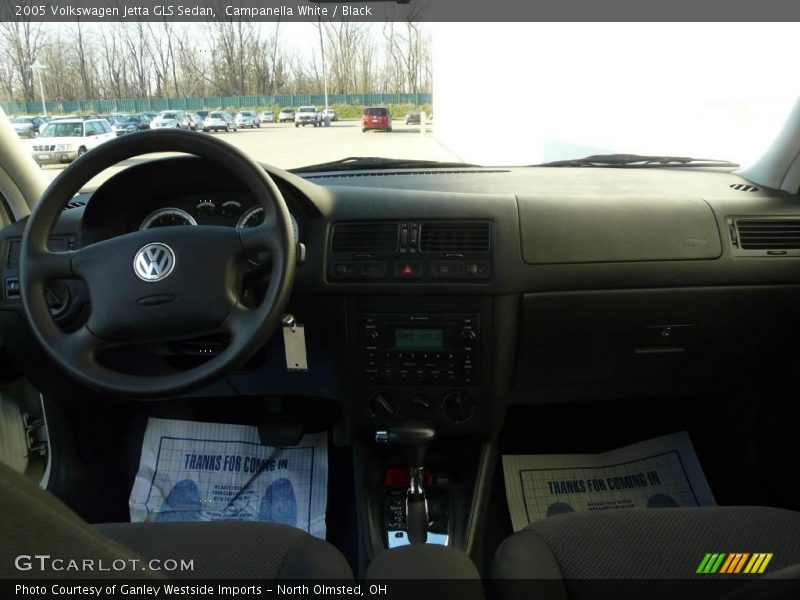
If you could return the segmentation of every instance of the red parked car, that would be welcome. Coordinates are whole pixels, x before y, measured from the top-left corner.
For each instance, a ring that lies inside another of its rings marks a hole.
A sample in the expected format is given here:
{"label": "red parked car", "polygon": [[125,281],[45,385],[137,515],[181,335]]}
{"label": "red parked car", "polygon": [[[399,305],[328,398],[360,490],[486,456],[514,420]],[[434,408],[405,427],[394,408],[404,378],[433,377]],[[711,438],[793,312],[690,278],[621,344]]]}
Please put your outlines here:
{"label": "red parked car", "polygon": [[371,130],[384,130],[390,132],[392,131],[392,126],[391,115],[388,108],[382,107],[366,107],[362,114],[362,133]]}

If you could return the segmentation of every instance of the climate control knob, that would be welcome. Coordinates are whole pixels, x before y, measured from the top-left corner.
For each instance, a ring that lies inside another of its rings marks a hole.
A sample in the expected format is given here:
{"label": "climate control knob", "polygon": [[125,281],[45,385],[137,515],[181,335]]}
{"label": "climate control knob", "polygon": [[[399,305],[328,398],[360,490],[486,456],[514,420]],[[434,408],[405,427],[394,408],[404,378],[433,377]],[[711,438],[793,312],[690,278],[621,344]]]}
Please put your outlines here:
{"label": "climate control knob", "polygon": [[460,391],[456,391],[449,394],[442,399],[441,409],[443,416],[449,421],[454,424],[460,424],[469,420],[475,412],[475,408],[470,398],[466,393]]}
{"label": "climate control knob", "polygon": [[367,406],[370,417],[383,420],[390,419],[395,419],[399,418],[400,412],[400,402],[398,398],[390,392],[382,391],[378,391],[369,396]]}

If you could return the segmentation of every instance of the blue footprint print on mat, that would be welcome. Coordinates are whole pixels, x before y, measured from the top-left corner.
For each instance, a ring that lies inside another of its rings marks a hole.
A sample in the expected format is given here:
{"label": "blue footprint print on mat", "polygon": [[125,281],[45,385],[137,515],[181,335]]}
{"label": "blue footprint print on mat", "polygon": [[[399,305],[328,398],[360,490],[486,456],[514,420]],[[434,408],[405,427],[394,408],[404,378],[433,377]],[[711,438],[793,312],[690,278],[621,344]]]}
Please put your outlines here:
{"label": "blue footprint print on mat", "polygon": [[292,526],[297,526],[297,502],[292,483],[288,479],[282,478],[273,482],[266,490],[259,506],[259,520],[268,522],[285,524]]}
{"label": "blue footprint print on mat", "polygon": [[156,513],[155,518],[155,522],[184,521],[195,521],[201,519],[201,507],[200,492],[196,483],[188,478],[177,482],[170,491],[163,504],[160,512]]}

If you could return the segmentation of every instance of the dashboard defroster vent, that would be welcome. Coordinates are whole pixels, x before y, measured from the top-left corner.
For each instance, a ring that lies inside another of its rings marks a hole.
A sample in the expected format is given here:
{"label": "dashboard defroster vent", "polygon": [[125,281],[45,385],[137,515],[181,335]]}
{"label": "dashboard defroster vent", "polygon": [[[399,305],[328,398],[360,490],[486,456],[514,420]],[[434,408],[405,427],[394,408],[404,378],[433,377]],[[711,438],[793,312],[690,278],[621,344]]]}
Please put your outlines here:
{"label": "dashboard defroster vent", "polygon": [[422,224],[420,235],[420,250],[424,252],[488,252],[490,248],[491,236],[490,224],[485,222],[432,222]]}
{"label": "dashboard defroster vent", "polygon": [[399,223],[346,223],[334,225],[332,245],[332,252],[392,252],[397,250]]}
{"label": "dashboard defroster vent", "polygon": [[737,191],[750,192],[757,192],[761,189],[754,185],[750,184],[730,184],[730,188]]}

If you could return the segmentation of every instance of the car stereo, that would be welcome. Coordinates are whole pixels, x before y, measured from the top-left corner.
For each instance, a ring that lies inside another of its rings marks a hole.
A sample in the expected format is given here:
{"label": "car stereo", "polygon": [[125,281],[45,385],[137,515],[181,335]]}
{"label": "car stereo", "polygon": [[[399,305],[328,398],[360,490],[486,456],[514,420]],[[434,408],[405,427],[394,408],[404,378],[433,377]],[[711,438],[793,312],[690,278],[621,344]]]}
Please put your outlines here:
{"label": "car stereo", "polygon": [[477,383],[480,335],[479,314],[372,314],[360,315],[360,344],[362,351],[363,376],[365,381],[390,384],[459,385]]}

